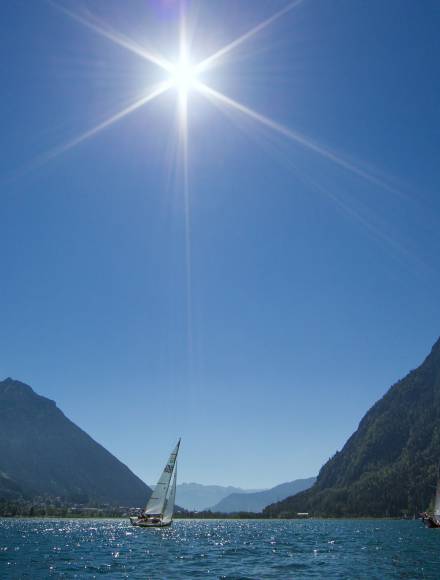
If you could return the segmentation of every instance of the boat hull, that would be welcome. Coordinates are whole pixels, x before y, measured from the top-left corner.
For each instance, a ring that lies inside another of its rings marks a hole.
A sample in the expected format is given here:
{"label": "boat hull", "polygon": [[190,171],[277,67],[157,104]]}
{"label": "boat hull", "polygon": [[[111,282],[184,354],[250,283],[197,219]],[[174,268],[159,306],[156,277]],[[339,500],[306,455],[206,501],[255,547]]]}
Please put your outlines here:
{"label": "boat hull", "polygon": [[168,522],[164,522],[160,520],[161,521],[154,522],[146,520],[139,518],[130,518],[130,521],[132,525],[136,527],[147,528],[158,528],[167,527],[171,526],[172,521]]}
{"label": "boat hull", "polygon": [[424,523],[427,528],[440,528],[440,521],[433,517],[432,516],[428,516],[423,519]]}
{"label": "boat hull", "polygon": [[440,528],[440,519],[437,515],[426,513],[428,512],[421,512],[420,516],[424,524],[427,528]]}

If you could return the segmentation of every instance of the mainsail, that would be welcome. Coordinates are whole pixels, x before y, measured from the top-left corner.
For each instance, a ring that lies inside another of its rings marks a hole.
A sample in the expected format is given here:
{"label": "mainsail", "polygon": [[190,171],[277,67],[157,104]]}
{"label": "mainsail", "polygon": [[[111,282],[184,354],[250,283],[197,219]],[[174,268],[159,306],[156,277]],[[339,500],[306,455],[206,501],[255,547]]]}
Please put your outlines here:
{"label": "mainsail", "polygon": [[163,517],[163,523],[169,523],[172,521],[174,510],[176,490],[177,470],[177,461],[174,468],[174,475],[164,510]]}
{"label": "mainsail", "polygon": [[435,500],[434,509],[434,515],[438,518],[440,518],[440,479],[438,479],[437,483]]}
{"label": "mainsail", "polygon": [[180,438],[175,448],[172,452],[159,480],[155,487],[151,496],[146,506],[144,514],[147,515],[156,515],[160,516],[164,514],[164,509],[167,502],[167,498],[171,480],[174,470],[180,443]]}

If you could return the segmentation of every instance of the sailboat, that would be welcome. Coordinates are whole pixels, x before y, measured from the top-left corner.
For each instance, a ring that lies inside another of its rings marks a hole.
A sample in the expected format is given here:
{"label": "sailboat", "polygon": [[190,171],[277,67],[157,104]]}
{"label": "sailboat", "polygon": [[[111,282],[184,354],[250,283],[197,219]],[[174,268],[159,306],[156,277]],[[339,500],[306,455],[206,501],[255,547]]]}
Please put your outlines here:
{"label": "sailboat", "polygon": [[165,527],[171,525],[173,517],[176,491],[177,471],[177,457],[181,440],[179,439],[176,446],[171,454],[148,502],[142,515],[130,518],[132,525],[140,527]]}
{"label": "sailboat", "polygon": [[426,512],[421,514],[424,524],[429,528],[440,528],[440,465],[439,468],[439,475],[437,480],[436,493],[434,505],[434,511],[431,515]]}

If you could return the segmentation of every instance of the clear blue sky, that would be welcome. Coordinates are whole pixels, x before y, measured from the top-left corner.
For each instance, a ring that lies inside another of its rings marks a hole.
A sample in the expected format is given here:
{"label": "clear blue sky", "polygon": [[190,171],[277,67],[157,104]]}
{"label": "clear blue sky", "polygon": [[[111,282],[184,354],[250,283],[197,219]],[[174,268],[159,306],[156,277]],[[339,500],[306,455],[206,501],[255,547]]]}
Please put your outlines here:
{"label": "clear blue sky", "polygon": [[[313,474],[344,443],[368,408],[390,385],[420,363],[440,334],[440,165],[438,161],[440,146],[440,6],[438,2],[325,0],[306,0],[238,47],[204,77],[212,87],[335,153],[373,180],[359,175],[228,107],[218,107],[200,94],[189,94],[189,180],[191,196],[192,352],[188,349],[184,206],[181,173],[176,167],[176,95],[172,90],[67,151],[61,147],[116,113],[163,76],[160,69],[67,16],[47,1],[7,1],[1,3],[0,64],[1,68],[0,247],[0,377],[11,376],[31,384],[38,393],[54,399],[65,413],[148,482],[154,481],[178,435],[183,438],[179,479],[183,481],[262,487]],[[94,15],[143,46],[173,59],[178,52],[178,4],[170,0],[94,1],[61,4],[89,18]],[[194,54],[203,59],[288,4],[276,0],[221,0],[189,4]]]}

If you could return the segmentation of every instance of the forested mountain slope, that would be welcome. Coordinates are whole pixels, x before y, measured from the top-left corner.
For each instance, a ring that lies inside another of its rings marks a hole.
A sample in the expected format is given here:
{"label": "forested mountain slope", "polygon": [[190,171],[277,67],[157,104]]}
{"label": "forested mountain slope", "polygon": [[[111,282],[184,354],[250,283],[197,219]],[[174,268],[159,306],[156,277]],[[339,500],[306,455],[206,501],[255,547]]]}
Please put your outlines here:
{"label": "forested mountain slope", "polygon": [[293,514],[300,512],[310,512],[315,515],[332,516],[400,516],[405,513],[412,514],[427,508],[433,497],[437,469],[440,459],[440,339],[423,363],[392,387],[367,413],[361,421],[357,430],[349,439],[341,451],[336,453],[321,469],[315,485],[311,489],[267,507],[264,513],[274,515]]}

